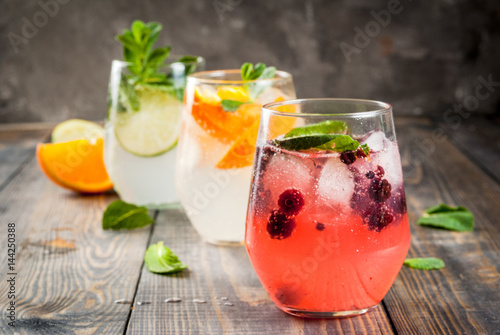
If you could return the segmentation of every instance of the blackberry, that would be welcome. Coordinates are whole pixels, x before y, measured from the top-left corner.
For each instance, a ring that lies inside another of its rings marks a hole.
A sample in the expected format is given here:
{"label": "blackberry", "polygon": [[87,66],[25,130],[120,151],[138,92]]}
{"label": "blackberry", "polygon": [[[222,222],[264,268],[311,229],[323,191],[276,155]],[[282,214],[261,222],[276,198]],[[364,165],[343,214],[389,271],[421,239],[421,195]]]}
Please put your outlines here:
{"label": "blackberry", "polygon": [[274,210],[271,214],[267,226],[267,231],[272,239],[276,239],[281,240],[290,237],[296,226],[295,218],[289,218],[286,214],[279,210]]}
{"label": "blackberry", "polygon": [[394,218],[393,213],[386,205],[377,204],[373,204],[365,209],[363,215],[365,223],[369,226],[370,229],[379,232],[388,225],[393,222]]}
{"label": "blackberry", "polygon": [[376,174],[372,171],[369,171],[365,174],[366,178],[371,179],[373,179],[375,175]]}
{"label": "blackberry", "polygon": [[401,185],[394,191],[392,196],[389,202],[388,203],[394,212],[394,213],[399,215],[403,215],[407,212],[407,208],[405,194],[403,186]]}
{"label": "blackberry", "polygon": [[379,164],[375,170],[375,174],[379,177],[380,177],[380,178],[384,176],[385,172],[385,171]]}
{"label": "blackberry", "polygon": [[341,153],[340,158],[341,161],[347,165],[349,165],[355,162],[356,158],[356,154],[352,151],[348,151]]}
{"label": "blackberry", "polygon": [[278,203],[280,207],[281,211],[287,215],[292,217],[296,215],[300,212],[304,205],[304,198],[302,194],[299,190],[291,188],[285,191],[279,196]]}
{"label": "blackberry", "polygon": [[359,158],[366,158],[367,156],[364,151],[360,148],[358,148],[355,153],[356,153],[356,157]]}
{"label": "blackberry", "polygon": [[370,197],[374,200],[380,202],[384,202],[390,198],[391,194],[391,184],[385,179],[381,180],[378,177],[373,179],[372,180],[370,187],[371,189],[369,193],[370,193]]}
{"label": "blackberry", "polygon": [[325,225],[323,223],[317,222],[316,227],[317,230],[319,231],[323,231],[325,229]]}

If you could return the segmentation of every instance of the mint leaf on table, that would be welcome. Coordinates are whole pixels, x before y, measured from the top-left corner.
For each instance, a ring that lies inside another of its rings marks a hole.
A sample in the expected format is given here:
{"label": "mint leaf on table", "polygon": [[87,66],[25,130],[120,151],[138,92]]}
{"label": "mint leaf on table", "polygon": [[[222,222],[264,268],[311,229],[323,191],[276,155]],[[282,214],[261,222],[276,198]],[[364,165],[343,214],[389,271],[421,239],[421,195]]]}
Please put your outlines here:
{"label": "mint leaf on table", "polygon": [[311,124],[304,126],[295,128],[286,133],[284,137],[287,138],[301,136],[315,135],[332,134],[346,134],[349,128],[345,122],[341,121],[328,120],[320,123],[315,124]]}
{"label": "mint leaf on table", "polygon": [[228,112],[233,112],[237,110],[241,105],[247,103],[245,102],[238,101],[234,100],[224,99],[220,101],[223,109]]}
{"label": "mint leaf on table", "polygon": [[164,274],[178,272],[187,269],[187,265],[181,262],[176,254],[172,252],[169,248],[163,245],[163,241],[161,241],[156,244],[152,244],[147,250],[144,258],[147,269],[151,272],[156,273],[160,273]]}
{"label": "mint leaf on table", "polygon": [[146,207],[139,207],[135,205],[124,202],[120,200],[117,200],[109,204],[103,215],[102,224],[103,229],[109,229],[116,230],[127,229],[129,230],[143,227],[153,223],[153,218],[149,215]]}
{"label": "mint leaf on table", "polygon": [[426,270],[434,270],[444,268],[445,264],[441,259],[432,257],[427,257],[429,258],[410,258],[405,260],[403,264],[408,267],[415,269]]}
{"label": "mint leaf on table", "polygon": [[416,223],[420,225],[457,231],[461,232],[468,231],[472,231],[474,227],[474,216],[468,209],[462,206],[452,207],[445,204],[442,204],[430,207],[426,209],[424,214]]}

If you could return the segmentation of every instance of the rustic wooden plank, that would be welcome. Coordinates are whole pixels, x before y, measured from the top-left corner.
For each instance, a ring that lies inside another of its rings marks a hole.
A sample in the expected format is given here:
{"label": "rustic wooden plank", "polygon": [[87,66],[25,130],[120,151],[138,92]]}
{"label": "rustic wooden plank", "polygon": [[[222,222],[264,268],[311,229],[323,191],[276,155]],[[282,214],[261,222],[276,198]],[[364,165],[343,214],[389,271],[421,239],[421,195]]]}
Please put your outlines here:
{"label": "rustic wooden plank", "polygon": [[25,125],[2,125],[0,128],[0,190],[21,170],[24,165],[35,152],[36,143],[43,141],[49,137],[52,128],[46,125],[42,127],[28,127]]}
{"label": "rustic wooden plank", "polygon": [[462,151],[476,164],[480,166],[498,181],[500,181],[500,124],[498,120],[489,120],[485,118],[477,117],[472,117],[467,119],[462,119],[460,124],[440,122],[438,125],[446,130],[452,141]]}
{"label": "rustic wooden plank", "polygon": [[[150,236],[150,228],[129,232],[108,232],[101,229],[102,214],[108,203],[117,197],[113,193],[91,196],[82,196],[59,188],[45,178],[39,169],[35,159],[31,159],[26,168],[9,183],[0,194],[0,222],[1,226],[0,247],[0,264],[7,264],[7,222],[16,222],[16,305],[17,319],[14,328],[9,326],[3,312],[0,327],[0,334],[119,334],[124,332],[132,304],[114,304],[117,299],[133,300],[147,243]],[[0,274],[0,306],[7,306],[7,271],[4,266]]]}
{"label": "rustic wooden plank", "polygon": [[[151,243],[155,243],[162,240],[189,266],[189,270],[174,275],[157,275],[143,269],[127,334],[290,334],[392,334],[390,323],[381,305],[361,317],[332,320],[306,320],[290,316],[282,312],[275,307],[261,285],[251,265],[244,247],[217,247],[204,243],[195,232],[181,208],[177,207],[160,212],[156,222]],[[164,300],[173,297],[183,298],[181,303],[165,303]],[[205,304],[194,304],[193,299],[207,300]],[[137,305],[137,302],[152,302],[146,305]],[[229,301],[233,306],[223,305]]]}
{"label": "rustic wooden plank", "polygon": [[[441,258],[445,261],[447,267],[438,271],[422,271],[403,268],[384,302],[393,321],[398,334],[500,334],[500,273],[500,227],[497,222],[500,215],[500,186],[462,153],[447,139],[436,141],[437,127],[430,122],[420,119],[398,119],[397,126],[405,176],[405,182],[412,234],[412,243],[408,257],[426,257],[433,256]],[[473,232],[460,233],[417,226],[416,221],[426,208],[441,202],[466,206],[475,214],[476,226]]]}

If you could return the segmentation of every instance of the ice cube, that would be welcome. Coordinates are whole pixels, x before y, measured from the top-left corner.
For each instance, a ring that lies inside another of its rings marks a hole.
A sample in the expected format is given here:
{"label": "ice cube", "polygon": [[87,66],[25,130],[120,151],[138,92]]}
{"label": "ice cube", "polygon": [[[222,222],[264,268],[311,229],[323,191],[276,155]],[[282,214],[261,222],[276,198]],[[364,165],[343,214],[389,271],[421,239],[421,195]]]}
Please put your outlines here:
{"label": "ice cube", "polygon": [[282,98],[286,100],[288,98],[280,89],[273,87],[267,87],[262,93],[261,92],[257,98],[257,102],[261,104],[265,104],[269,103],[274,102],[279,98]]}
{"label": "ice cube", "polygon": [[380,131],[376,131],[371,134],[366,140],[362,141],[362,144],[367,144],[372,151],[377,152],[383,150],[386,145],[386,142],[388,142],[387,138],[386,138],[384,133]]}
{"label": "ice cube", "polygon": [[382,166],[385,172],[383,178],[388,180],[391,185],[392,189],[395,189],[403,183],[402,169],[399,151],[397,143],[385,139],[385,145],[382,151],[376,152],[371,155],[371,164],[374,170],[378,165]]}
{"label": "ice cube", "polygon": [[265,189],[271,191],[271,201],[276,202],[276,204],[281,193],[288,189],[293,188],[297,189],[304,194],[312,192],[312,171],[309,165],[312,165],[311,160],[306,158],[297,157],[293,155],[281,152],[267,158],[269,160],[260,167],[265,170],[259,183],[263,185]]}
{"label": "ice cube", "polygon": [[338,205],[343,206],[349,206],[352,195],[354,191],[354,181],[352,173],[346,164],[342,162],[338,156],[333,156],[328,159],[322,170],[318,183],[318,193],[322,200],[327,202],[334,206]]}

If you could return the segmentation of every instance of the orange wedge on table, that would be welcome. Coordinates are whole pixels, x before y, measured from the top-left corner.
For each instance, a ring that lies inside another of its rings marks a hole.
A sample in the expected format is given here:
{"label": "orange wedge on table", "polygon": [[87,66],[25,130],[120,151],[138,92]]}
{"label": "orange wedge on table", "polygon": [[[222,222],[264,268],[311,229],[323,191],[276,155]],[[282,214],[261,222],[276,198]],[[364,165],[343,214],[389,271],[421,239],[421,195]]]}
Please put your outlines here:
{"label": "orange wedge on table", "polygon": [[85,193],[98,193],[106,191],[113,187],[112,183],[106,171],[103,158],[103,137],[98,137],[93,144],[86,139],[78,139],[60,143],[40,143],[37,145],[36,154],[39,165],[41,169],[49,179],[59,186],[78,192]]}

